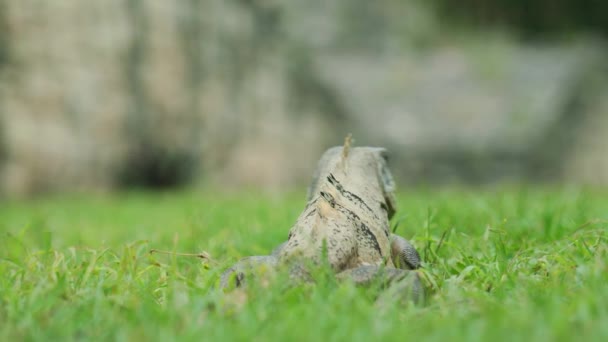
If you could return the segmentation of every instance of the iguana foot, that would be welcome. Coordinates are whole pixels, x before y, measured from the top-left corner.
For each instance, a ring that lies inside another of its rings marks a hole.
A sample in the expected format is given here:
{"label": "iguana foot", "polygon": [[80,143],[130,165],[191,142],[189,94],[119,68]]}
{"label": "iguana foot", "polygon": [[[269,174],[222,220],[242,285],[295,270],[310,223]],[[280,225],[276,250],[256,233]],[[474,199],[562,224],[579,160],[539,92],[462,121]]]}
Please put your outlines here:
{"label": "iguana foot", "polygon": [[424,298],[424,290],[419,277],[418,273],[414,271],[389,267],[370,265],[365,265],[343,271],[335,276],[340,280],[348,280],[352,281],[357,285],[366,286],[376,281],[380,281],[382,285],[386,287],[396,297],[395,300],[413,301],[415,303],[421,303]]}

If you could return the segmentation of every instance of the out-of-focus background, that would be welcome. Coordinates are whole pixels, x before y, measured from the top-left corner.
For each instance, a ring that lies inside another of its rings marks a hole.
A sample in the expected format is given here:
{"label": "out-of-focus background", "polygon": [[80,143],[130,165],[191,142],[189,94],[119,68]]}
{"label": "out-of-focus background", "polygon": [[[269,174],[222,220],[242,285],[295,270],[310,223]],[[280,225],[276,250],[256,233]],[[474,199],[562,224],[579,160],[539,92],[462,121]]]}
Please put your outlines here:
{"label": "out-of-focus background", "polygon": [[102,191],[133,187],[167,188],[201,182],[280,189],[307,182],[323,149],[341,143],[346,134],[352,131],[358,145],[386,146],[392,154],[392,172],[404,184],[488,183],[499,182],[562,182],[600,185],[608,183],[608,46],[608,2],[585,0],[425,0],[313,0],[303,1],[259,0],[191,0],[169,1],[120,0],[0,1],[0,197],[13,197],[61,191]]}

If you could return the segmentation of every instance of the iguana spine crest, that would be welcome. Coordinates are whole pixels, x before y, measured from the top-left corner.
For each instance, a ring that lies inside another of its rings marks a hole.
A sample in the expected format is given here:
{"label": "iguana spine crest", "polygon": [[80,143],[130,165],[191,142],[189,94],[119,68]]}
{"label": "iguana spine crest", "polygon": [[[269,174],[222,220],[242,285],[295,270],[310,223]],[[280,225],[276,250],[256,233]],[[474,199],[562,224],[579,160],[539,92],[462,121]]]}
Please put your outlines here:
{"label": "iguana spine crest", "polygon": [[341,159],[342,164],[342,168],[346,174],[347,168],[347,159],[353,142],[352,135],[350,132],[345,138],[344,140],[344,144],[342,152],[342,161]]}

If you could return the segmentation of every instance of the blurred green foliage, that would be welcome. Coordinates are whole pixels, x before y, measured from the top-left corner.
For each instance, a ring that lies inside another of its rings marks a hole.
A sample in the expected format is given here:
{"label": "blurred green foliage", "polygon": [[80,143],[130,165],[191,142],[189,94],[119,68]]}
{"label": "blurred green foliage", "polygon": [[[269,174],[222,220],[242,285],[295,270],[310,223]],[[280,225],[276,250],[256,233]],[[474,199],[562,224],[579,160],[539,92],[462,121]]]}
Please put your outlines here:
{"label": "blurred green foliage", "polygon": [[476,27],[483,27],[490,26],[507,28],[515,31],[527,38],[557,34],[566,34],[576,31],[590,31],[604,36],[608,35],[608,2],[596,0],[496,0],[489,1],[483,0],[465,0],[456,2],[447,0],[435,0],[440,14],[449,21],[462,23]]}

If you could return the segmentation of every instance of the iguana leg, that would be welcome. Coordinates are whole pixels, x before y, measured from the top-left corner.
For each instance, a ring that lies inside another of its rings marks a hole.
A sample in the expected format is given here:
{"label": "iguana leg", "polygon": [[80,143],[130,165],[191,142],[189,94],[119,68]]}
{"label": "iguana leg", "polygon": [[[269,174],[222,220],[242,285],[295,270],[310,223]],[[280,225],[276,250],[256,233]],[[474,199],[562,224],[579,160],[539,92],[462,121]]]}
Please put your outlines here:
{"label": "iguana leg", "polygon": [[282,249],[286,245],[286,241],[275,248],[272,252],[270,256],[257,256],[247,257],[242,259],[234,265],[222,273],[220,280],[220,286],[224,289],[231,285],[231,283],[236,287],[244,286],[246,274],[251,273],[257,268],[264,267],[275,268],[278,262],[278,256]]}
{"label": "iguana leg", "polygon": [[397,268],[407,270],[411,270],[418,269],[421,265],[420,261],[420,257],[417,251],[414,247],[409,241],[404,238],[400,236],[395,234],[391,234],[391,255],[393,262]]}
{"label": "iguana leg", "polygon": [[273,255],[269,256],[253,256],[242,259],[234,265],[222,273],[220,280],[220,288],[225,289],[233,286],[240,287],[244,285],[246,280],[249,276],[254,275],[256,270],[263,267],[275,268],[277,264],[277,260],[276,256]]}
{"label": "iguana leg", "polygon": [[340,272],[335,276],[340,280],[352,280],[356,285],[367,286],[375,280],[380,279],[390,292],[394,295],[396,300],[404,299],[419,303],[423,300],[424,294],[424,290],[420,281],[418,274],[414,271],[374,265],[364,265]]}
{"label": "iguana leg", "polygon": [[278,257],[282,250],[287,244],[287,240],[286,242],[284,242],[278,246],[274,248],[272,252],[271,251],[271,256]]}
{"label": "iguana leg", "polygon": [[391,234],[391,257],[394,263],[397,268],[368,265],[346,270],[336,275],[340,279],[349,279],[353,281],[358,285],[368,285],[375,279],[382,279],[387,287],[387,291],[382,294],[381,301],[392,300],[410,300],[416,303],[421,303],[424,298],[424,291],[418,274],[412,270],[420,268],[420,257],[417,251],[411,243],[399,235]]}
{"label": "iguana leg", "polygon": [[396,268],[373,265],[365,265],[345,270],[337,274],[336,277],[340,280],[351,280],[357,285],[366,286],[371,284],[375,279],[382,279],[386,281],[385,284],[390,284],[392,281],[397,280],[405,276],[407,272]]}

